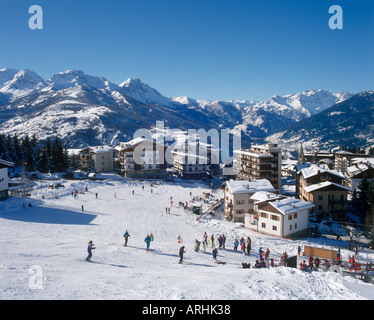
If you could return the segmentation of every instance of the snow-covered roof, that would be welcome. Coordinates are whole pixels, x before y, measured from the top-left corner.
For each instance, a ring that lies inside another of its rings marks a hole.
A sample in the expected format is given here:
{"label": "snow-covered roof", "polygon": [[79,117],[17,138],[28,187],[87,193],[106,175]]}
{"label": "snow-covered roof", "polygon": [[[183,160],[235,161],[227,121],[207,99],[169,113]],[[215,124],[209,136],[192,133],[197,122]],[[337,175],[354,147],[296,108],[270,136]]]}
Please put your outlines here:
{"label": "snow-covered roof", "polygon": [[347,187],[341,185],[328,181],[324,182],[323,182],[316,184],[311,185],[304,187],[304,190],[309,193],[309,192],[313,192],[313,191],[321,189],[332,185],[348,191],[351,191],[351,189]]}
{"label": "snow-covered roof", "polygon": [[159,144],[154,141],[150,140],[141,137],[137,137],[139,138],[136,138],[127,142],[122,142],[115,148],[117,151],[121,151],[125,150],[129,148],[133,148],[139,145],[144,142],[148,142],[148,143],[157,145],[161,147],[166,147],[163,145]]}
{"label": "snow-covered roof", "polygon": [[304,179],[308,179],[308,178],[312,177],[321,173],[329,173],[339,177],[339,178],[344,179],[346,178],[342,173],[336,170],[327,170],[320,167],[316,165],[310,165],[310,166],[301,170],[301,174],[303,175]]}
{"label": "snow-covered roof", "polygon": [[75,155],[79,154],[79,152],[83,149],[68,149],[68,154],[71,155]]}
{"label": "snow-covered roof", "polygon": [[359,164],[357,165],[351,166],[346,169],[348,176],[352,177],[360,173],[369,169],[369,167],[367,165],[363,164]]}
{"label": "snow-covered roof", "polygon": [[13,167],[14,165],[14,163],[0,159],[0,164],[3,165],[7,166],[8,167]]}
{"label": "snow-covered roof", "polygon": [[351,160],[351,164],[355,164],[360,163],[369,164],[373,166],[374,166],[374,158],[354,158],[352,159]]}
{"label": "snow-covered roof", "polygon": [[191,153],[186,152],[172,151],[171,151],[172,154],[174,154],[185,157],[192,158],[203,159],[207,160],[209,158],[202,156]]}
{"label": "snow-covered roof", "polygon": [[231,194],[251,193],[255,193],[259,191],[275,192],[276,190],[273,186],[268,180],[264,179],[261,179],[257,180],[248,181],[244,180],[237,180],[239,181],[231,180],[227,181],[226,184],[229,189]]}
{"label": "snow-covered roof", "polygon": [[274,156],[270,154],[264,154],[257,152],[241,150],[234,150],[234,153],[248,155],[248,156],[252,156],[262,158],[271,158]]}
{"label": "snow-covered roof", "polygon": [[91,152],[98,154],[99,153],[106,153],[114,150],[114,148],[110,146],[106,145],[102,145],[104,146],[96,146],[90,147],[88,148],[92,151]]}
{"label": "snow-covered roof", "polygon": [[283,199],[271,201],[267,202],[272,206],[278,211],[284,215],[289,213],[298,212],[302,210],[309,209],[314,207],[314,204],[310,202],[305,201],[293,198],[288,197]]}
{"label": "snow-covered roof", "polygon": [[258,191],[251,196],[250,199],[256,202],[260,202],[268,200],[273,200],[283,198],[284,196],[270,192],[262,191]]}

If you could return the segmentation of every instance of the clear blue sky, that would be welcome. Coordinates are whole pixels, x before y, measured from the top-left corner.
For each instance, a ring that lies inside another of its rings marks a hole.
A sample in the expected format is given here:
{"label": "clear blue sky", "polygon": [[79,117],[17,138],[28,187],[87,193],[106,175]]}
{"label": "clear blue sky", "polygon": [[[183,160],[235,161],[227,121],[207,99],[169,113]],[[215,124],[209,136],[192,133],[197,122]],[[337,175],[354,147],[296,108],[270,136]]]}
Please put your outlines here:
{"label": "clear blue sky", "polygon": [[[118,84],[129,78],[139,78],[166,96],[186,95],[197,99],[247,99],[262,100],[272,96],[298,92],[310,89],[324,89],[332,91],[348,90],[353,92],[374,89],[374,1],[370,0],[226,0],[73,0],[0,0],[0,26],[1,34],[0,67],[27,68],[46,78],[68,69],[79,69],[90,75],[102,76]],[[32,4],[40,5],[44,12],[44,30],[31,30],[28,26],[29,15],[28,10]],[[331,30],[328,26],[330,5],[339,4],[343,9],[344,30]]]}

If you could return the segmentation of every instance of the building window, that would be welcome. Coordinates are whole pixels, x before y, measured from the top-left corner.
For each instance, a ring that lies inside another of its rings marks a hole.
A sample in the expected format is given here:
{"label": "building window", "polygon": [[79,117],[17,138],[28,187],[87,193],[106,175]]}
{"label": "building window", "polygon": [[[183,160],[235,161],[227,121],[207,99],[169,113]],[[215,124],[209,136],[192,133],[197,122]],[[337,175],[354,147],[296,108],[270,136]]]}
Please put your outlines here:
{"label": "building window", "polygon": [[262,223],[261,226],[262,228],[266,228],[266,224],[264,223]]}
{"label": "building window", "polygon": [[277,231],[277,226],[274,226],[273,224],[272,229],[273,231]]}
{"label": "building window", "polygon": [[289,229],[292,230],[292,226],[291,224]]}
{"label": "building window", "polygon": [[294,213],[293,216],[294,219],[298,218],[297,217],[297,213]]}
{"label": "building window", "polygon": [[268,218],[268,214],[266,213],[261,212],[260,215],[262,218]]}
{"label": "building window", "polygon": [[295,229],[297,229],[297,223],[295,223]]}
{"label": "building window", "polygon": [[321,195],[319,195],[318,198],[318,200],[322,201],[323,200],[323,196]]}
{"label": "building window", "polygon": [[292,220],[292,214],[291,214],[289,215],[288,216],[288,220]]}
{"label": "building window", "polygon": [[322,210],[323,208],[322,204],[321,206],[320,204],[318,207],[318,210]]}

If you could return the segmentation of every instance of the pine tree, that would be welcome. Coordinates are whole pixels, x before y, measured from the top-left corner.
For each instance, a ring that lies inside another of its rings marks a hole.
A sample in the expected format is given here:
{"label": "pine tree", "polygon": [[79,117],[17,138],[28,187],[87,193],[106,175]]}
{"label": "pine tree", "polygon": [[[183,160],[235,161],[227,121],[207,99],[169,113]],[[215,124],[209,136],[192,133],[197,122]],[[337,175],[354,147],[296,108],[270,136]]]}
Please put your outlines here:
{"label": "pine tree", "polygon": [[24,159],[24,158],[20,142],[16,133],[13,137],[13,144],[15,152],[16,158],[15,163],[16,165],[20,165],[23,163]]}
{"label": "pine tree", "polygon": [[40,171],[44,173],[53,172],[54,169],[52,165],[51,156],[51,142],[50,138],[47,138],[46,143],[46,145],[41,149],[40,156],[40,160],[38,168],[39,170]]}
{"label": "pine tree", "polygon": [[52,165],[51,172],[62,172],[64,168],[64,160],[65,162],[64,152],[61,141],[58,137],[56,137],[52,145],[51,150],[51,159]]}
{"label": "pine tree", "polygon": [[374,185],[373,180],[371,180],[366,177],[364,177],[358,185],[358,190],[353,192],[352,197],[351,204],[350,202],[349,210],[351,213],[359,218],[361,224],[369,225],[368,224],[373,225],[372,218],[373,213],[372,206],[374,202]]}
{"label": "pine tree", "polygon": [[5,146],[6,144],[6,149],[8,152],[8,158],[5,158],[6,161],[9,161],[15,163],[16,166],[18,162],[18,160],[14,146],[13,141],[14,143],[14,138],[13,140],[9,133],[6,137]]}
{"label": "pine tree", "polygon": [[0,134],[0,159],[5,160],[9,158],[8,153],[8,151],[6,145],[6,138],[4,134]]}

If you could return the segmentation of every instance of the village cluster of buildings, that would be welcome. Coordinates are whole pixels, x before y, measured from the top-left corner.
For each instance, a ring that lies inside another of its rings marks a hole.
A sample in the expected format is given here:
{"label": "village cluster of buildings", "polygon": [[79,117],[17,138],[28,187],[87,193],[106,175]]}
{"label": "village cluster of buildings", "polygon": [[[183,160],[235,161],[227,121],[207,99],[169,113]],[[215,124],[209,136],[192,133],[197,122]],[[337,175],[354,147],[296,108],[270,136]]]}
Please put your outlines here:
{"label": "village cluster of buildings", "polygon": [[[318,215],[329,214],[335,220],[343,222],[346,218],[349,198],[363,177],[374,178],[374,159],[364,154],[359,154],[342,151],[330,152],[304,152],[301,145],[298,154],[298,159],[282,159],[282,149],[276,144],[267,144],[263,145],[254,145],[249,149],[233,150],[233,173],[229,176],[221,176],[220,179],[225,181],[222,186],[224,190],[224,212],[227,219],[234,223],[239,223],[252,230],[276,236],[294,238],[308,235],[310,214],[314,212]],[[71,151],[83,169],[89,166],[94,166],[95,173],[116,172],[127,178],[146,179],[162,179],[172,175],[185,179],[195,179],[206,180],[211,170],[219,170],[225,167],[212,160],[214,146],[207,144],[196,142],[196,152],[180,149],[169,151],[166,146],[141,138],[137,138],[130,141],[120,143],[115,147],[104,145],[85,148]],[[7,169],[13,165],[0,159],[0,199],[8,196],[8,176]],[[283,192],[282,180],[294,181],[294,193]]]}
{"label": "village cluster of buildings", "polygon": [[[295,238],[308,235],[310,229],[309,225],[310,215],[313,211],[317,216],[330,215],[334,221],[345,221],[347,217],[347,209],[350,197],[364,176],[370,179],[374,179],[374,159],[368,155],[343,151],[329,152],[316,152],[304,153],[301,145],[297,160],[282,159],[282,151],[276,144],[268,144],[259,146],[253,146],[248,150],[238,150],[236,160],[237,174],[236,178],[225,182],[225,214],[231,221],[244,224],[248,228],[258,232],[283,237]],[[294,182],[294,191],[292,195],[282,191],[282,179]]]}

